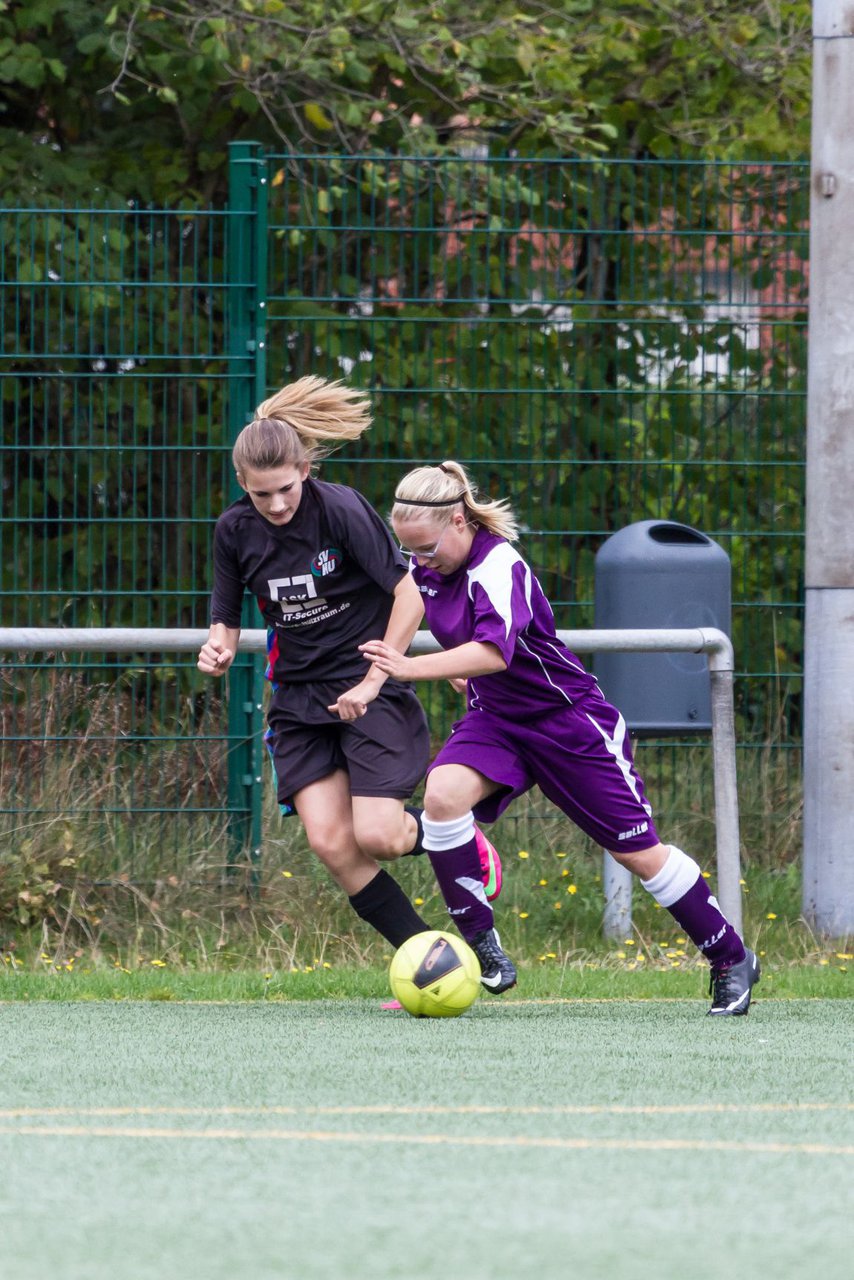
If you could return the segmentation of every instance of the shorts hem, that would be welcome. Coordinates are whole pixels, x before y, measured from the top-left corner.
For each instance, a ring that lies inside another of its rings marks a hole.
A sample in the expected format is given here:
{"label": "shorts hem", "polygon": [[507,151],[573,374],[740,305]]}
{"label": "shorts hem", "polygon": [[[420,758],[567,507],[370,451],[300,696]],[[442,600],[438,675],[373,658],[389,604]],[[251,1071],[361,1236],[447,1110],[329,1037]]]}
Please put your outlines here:
{"label": "shorts hem", "polygon": [[[350,787],[350,797],[373,798],[387,798],[405,801],[413,794],[418,784],[417,783],[405,790],[400,788],[392,789],[388,788],[374,789],[360,787],[354,788]],[[295,786],[291,786],[287,795],[283,797],[279,794],[276,801],[280,805],[285,804],[295,812],[294,797],[298,791],[339,771],[347,772],[340,765],[334,768],[303,781]]]}
{"label": "shorts hem", "polygon": [[351,788],[351,796],[354,798],[384,798],[406,800],[413,794],[415,787],[412,787],[404,791],[399,789],[391,790],[387,788],[381,790],[379,789]]}
{"label": "shorts hem", "polygon": [[277,794],[277,803],[281,805],[285,804],[295,812],[294,799],[295,794],[302,789],[326,778],[339,771],[347,772],[343,765],[334,765],[333,767],[301,781],[295,785],[290,785],[287,795],[283,797],[281,794]]}

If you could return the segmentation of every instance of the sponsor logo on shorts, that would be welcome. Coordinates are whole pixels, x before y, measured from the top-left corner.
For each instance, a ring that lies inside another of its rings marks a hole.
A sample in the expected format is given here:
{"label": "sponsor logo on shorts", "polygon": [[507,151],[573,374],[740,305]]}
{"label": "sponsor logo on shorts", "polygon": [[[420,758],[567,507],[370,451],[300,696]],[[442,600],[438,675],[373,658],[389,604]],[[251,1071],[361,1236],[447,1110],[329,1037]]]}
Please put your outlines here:
{"label": "sponsor logo on shorts", "polygon": [[643,822],[618,835],[618,840],[621,841],[627,840],[644,833],[649,829],[649,822]]}

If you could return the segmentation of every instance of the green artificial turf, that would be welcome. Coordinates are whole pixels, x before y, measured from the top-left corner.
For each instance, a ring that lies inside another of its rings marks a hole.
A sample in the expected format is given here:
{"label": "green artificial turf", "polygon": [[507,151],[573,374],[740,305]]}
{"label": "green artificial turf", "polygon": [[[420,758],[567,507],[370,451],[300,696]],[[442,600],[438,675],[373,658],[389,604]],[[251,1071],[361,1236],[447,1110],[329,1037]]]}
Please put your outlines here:
{"label": "green artificial turf", "polygon": [[703,1000],[481,1000],[459,1020],[414,1020],[371,999],[173,1005],[148,1001],[6,1003],[0,1010],[0,1157],[5,1171],[0,1206],[0,1273],[21,1280],[274,1280],[386,1280],[525,1280],[529,1277],[623,1280],[685,1274],[697,1280],[731,1276],[849,1280],[851,1255],[850,1192],[854,1146],[851,1070],[854,1001],[757,999],[748,1019],[706,1019]]}

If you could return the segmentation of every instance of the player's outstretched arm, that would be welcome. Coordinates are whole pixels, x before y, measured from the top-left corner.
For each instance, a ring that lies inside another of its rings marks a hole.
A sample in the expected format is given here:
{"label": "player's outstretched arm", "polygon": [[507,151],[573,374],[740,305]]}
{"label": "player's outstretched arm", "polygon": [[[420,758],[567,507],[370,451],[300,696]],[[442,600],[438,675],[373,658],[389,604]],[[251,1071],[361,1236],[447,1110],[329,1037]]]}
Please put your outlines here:
{"label": "player's outstretched arm", "polygon": [[[384,637],[384,642],[397,649],[408,648],[423,616],[424,610],[421,595],[410,576],[406,575],[397,585],[394,592],[394,601]],[[363,680],[340,696],[336,703],[327,708],[343,720],[351,721],[365,714],[368,704],[375,699],[390,673],[381,671],[377,666],[370,665]]]}
{"label": "player's outstretched arm", "polygon": [[204,673],[217,677],[223,676],[231,665],[237,653],[240,635],[240,628],[228,628],[224,624],[216,623],[211,626],[209,637],[200,650],[197,665],[198,669]]}
{"label": "player's outstretched arm", "polygon": [[424,616],[424,607],[421,594],[410,574],[406,574],[398,583],[394,592],[394,602],[383,640],[388,645],[403,653],[408,649]]}
{"label": "player's outstretched arm", "polygon": [[381,671],[399,680],[457,680],[504,671],[507,665],[497,647],[487,642],[472,641],[448,650],[435,653],[409,657],[382,641],[368,641],[359,650]]}

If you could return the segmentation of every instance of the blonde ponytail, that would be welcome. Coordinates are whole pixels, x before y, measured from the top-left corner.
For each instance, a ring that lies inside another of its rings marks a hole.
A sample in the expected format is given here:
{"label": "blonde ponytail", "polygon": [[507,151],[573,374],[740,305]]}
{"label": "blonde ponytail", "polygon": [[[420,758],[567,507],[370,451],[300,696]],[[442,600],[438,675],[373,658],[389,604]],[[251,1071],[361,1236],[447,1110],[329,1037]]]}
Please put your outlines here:
{"label": "blonde ponytail", "polygon": [[287,465],[312,464],[329,455],[340,443],[358,438],[371,424],[372,419],[369,401],[365,393],[347,386],[339,381],[329,381],[313,375],[308,375],[284,387],[257,407],[254,420],[238,434],[232,453],[233,464],[239,478],[248,469],[270,470]]}
{"label": "blonde ponytail", "polygon": [[482,501],[477,498],[478,491],[461,464],[448,460],[436,466],[424,466],[407,473],[397,486],[391,518],[405,520],[423,518],[428,511],[432,522],[442,528],[451,522],[458,503],[462,503],[469,521],[512,543],[519,537],[518,525],[507,500]]}

